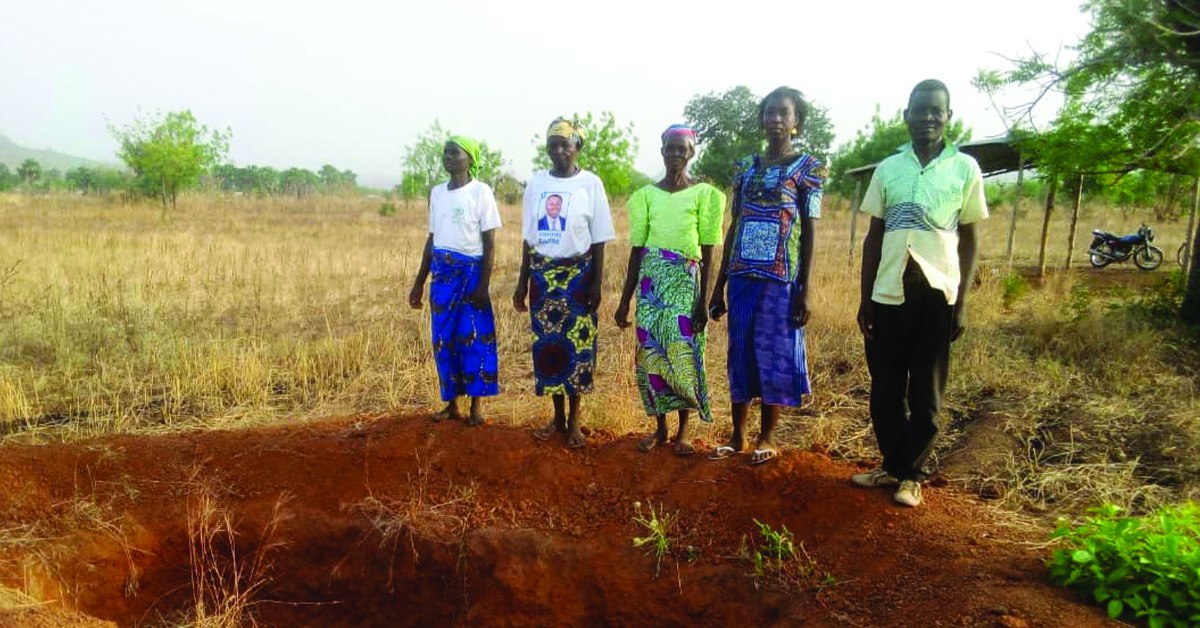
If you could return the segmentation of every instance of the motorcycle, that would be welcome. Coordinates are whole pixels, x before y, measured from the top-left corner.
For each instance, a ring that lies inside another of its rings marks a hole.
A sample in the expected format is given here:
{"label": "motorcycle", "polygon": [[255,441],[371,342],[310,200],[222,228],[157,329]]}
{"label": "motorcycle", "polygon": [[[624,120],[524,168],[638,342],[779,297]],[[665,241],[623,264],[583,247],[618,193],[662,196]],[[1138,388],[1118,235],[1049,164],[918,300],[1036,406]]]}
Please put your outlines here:
{"label": "motorcycle", "polygon": [[1093,230],[1094,238],[1089,250],[1089,258],[1092,266],[1099,268],[1112,263],[1124,262],[1132,257],[1134,264],[1139,268],[1147,271],[1156,269],[1163,262],[1164,254],[1160,248],[1151,244],[1154,238],[1152,231],[1147,225],[1142,224],[1137,233],[1132,235],[1120,236],[1100,230]]}

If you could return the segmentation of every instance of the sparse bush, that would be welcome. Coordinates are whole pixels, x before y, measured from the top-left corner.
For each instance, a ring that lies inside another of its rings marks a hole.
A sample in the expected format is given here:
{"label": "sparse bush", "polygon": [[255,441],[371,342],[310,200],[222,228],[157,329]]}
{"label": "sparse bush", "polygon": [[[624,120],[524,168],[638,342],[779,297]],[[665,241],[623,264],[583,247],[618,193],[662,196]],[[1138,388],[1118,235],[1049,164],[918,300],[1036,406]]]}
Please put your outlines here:
{"label": "sparse bush", "polygon": [[1029,289],[1029,285],[1023,276],[1014,271],[1009,273],[1001,280],[1002,302],[1006,308],[1010,308],[1017,301],[1024,297]]}

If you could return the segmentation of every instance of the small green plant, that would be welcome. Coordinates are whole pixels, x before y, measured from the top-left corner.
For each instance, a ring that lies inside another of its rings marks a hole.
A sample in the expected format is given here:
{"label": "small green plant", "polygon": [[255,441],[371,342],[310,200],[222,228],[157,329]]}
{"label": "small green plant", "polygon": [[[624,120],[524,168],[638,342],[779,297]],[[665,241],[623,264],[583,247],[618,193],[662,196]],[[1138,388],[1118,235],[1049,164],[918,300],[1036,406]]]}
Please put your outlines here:
{"label": "small green plant", "polygon": [[[802,541],[796,541],[792,532],[782,525],[779,530],[775,530],[769,525],[755,519],[754,522],[758,529],[759,542],[750,541],[749,548],[745,535],[742,541],[741,555],[752,563],[756,587],[762,583],[788,590],[807,587],[814,589],[818,592],[835,584],[837,580],[829,573],[821,573],[818,569],[818,564],[808,553]],[[770,575],[770,580],[763,579]],[[818,576],[824,580],[817,581]]]}
{"label": "small green plant", "polygon": [[1017,301],[1027,294],[1029,287],[1027,280],[1021,275],[1015,271],[1009,273],[1001,280],[1002,300],[1004,307],[1009,308]]}
{"label": "small green plant", "polygon": [[633,542],[634,547],[648,547],[648,552],[656,556],[655,580],[660,576],[662,559],[669,553],[672,539],[671,531],[677,521],[679,516],[678,512],[667,514],[662,505],[656,510],[652,504],[647,504],[648,516],[643,513],[641,502],[634,502],[635,514],[633,520],[648,531],[650,535],[643,537],[634,537]]}
{"label": "small green plant", "polygon": [[379,212],[380,216],[385,217],[394,217],[397,213],[397,209],[396,205],[389,201],[381,204],[379,208]]}
{"label": "small green plant", "polygon": [[779,531],[773,530],[770,526],[755,519],[754,523],[758,526],[759,532],[763,540],[763,546],[755,550],[753,557],[756,575],[765,575],[764,562],[773,561],[769,565],[775,573],[782,573],[784,569],[784,562],[796,557],[796,547],[794,541],[794,535],[783,525]]}
{"label": "small green plant", "polygon": [[1151,628],[1179,628],[1200,625],[1200,507],[1192,501],[1182,505],[1164,507],[1144,517],[1121,516],[1121,508],[1111,504],[1092,510],[1092,515],[1076,526],[1062,519],[1051,537],[1064,543],[1048,561],[1051,580],[1056,584],[1073,588],[1106,605],[1110,617],[1145,620]]}

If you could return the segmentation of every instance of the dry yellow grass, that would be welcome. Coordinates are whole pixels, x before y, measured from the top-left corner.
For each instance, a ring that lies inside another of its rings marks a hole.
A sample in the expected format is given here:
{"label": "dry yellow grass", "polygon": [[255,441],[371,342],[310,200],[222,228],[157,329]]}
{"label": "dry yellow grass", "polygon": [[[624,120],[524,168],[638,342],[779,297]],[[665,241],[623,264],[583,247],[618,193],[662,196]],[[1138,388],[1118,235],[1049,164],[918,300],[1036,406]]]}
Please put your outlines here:
{"label": "dry yellow grass", "polygon": [[[417,203],[389,219],[378,215],[378,201],[359,198],[259,199],[195,195],[181,199],[178,209],[165,214],[152,205],[125,206],[93,197],[8,195],[0,197],[0,428],[9,440],[56,440],[132,431],[227,427],[359,412],[431,409],[440,402],[430,347],[428,312],[410,310],[405,303],[426,231],[426,209]],[[1196,433],[1196,367],[1178,363],[1180,355],[1193,356],[1135,317],[1109,314],[1098,299],[1070,317],[1063,310],[1079,280],[1061,274],[1006,309],[1002,301],[1002,272],[1009,208],[1000,207],[983,227],[981,281],[972,301],[970,332],[957,346],[948,401],[950,434],[972,420],[980,399],[999,399],[1015,433],[1037,435],[1050,415],[1061,421],[1075,411],[1106,427],[1092,435],[1099,440],[1141,424],[1179,434]],[[850,458],[872,456],[866,392],[870,387],[854,317],[858,300],[858,259],[850,257],[849,216],[845,201],[830,203],[819,225],[813,319],[808,331],[815,394],[806,408],[785,422],[784,437],[796,447],[818,442]],[[550,402],[534,396],[528,345],[528,319],[511,308],[510,299],[519,260],[519,208],[504,207],[492,290],[498,322],[502,394],[485,405],[493,423],[524,426],[545,420]],[[608,248],[596,394],[585,398],[585,424],[621,433],[648,429],[633,376],[634,338],[611,323],[627,259],[624,214],[616,210],[619,240]],[[714,441],[728,425],[724,323],[710,326],[708,371],[717,425],[698,434]],[[1075,265],[1083,266],[1091,227],[1132,232],[1143,216],[1092,209],[1080,219]],[[1017,265],[1036,263],[1041,204],[1028,201],[1018,229]],[[1053,265],[1062,265],[1068,210],[1058,209],[1049,246]],[[1182,237],[1183,224],[1154,226],[1169,261]],[[1151,470],[1143,465],[1113,473],[1143,484]],[[1013,469],[1063,462],[1023,456]],[[1176,486],[1194,482],[1194,475],[1183,473]],[[1170,261],[1156,274],[1166,278]],[[1170,464],[1167,452],[1155,464]]]}

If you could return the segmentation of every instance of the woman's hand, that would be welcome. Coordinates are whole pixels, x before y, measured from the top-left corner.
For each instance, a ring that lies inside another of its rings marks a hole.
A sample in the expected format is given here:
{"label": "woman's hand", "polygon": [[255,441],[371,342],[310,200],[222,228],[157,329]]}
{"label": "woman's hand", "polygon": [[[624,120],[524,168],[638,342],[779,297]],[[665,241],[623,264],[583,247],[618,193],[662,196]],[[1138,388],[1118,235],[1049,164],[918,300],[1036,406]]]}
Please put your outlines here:
{"label": "woman's hand", "polygon": [[490,295],[488,286],[480,284],[471,292],[470,299],[472,305],[478,309],[487,309],[490,305]]}
{"label": "woman's hand", "polygon": [[408,302],[411,308],[419,310],[423,308],[422,300],[422,296],[424,289],[423,285],[416,283],[415,282],[410,291]]}
{"label": "woman's hand", "polygon": [[528,287],[526,282],[519,282],[512,297],[513,307],[519,312],[528,312],[528,308],[526,304],[526,300],[528,292]]}
{"label": "woman's hand", "polygon": [[789,326],[794,329],[800,329],[806,326],[810,315],[810,308],[807,287],[803,287],[793,295],[789,315]]}
{"label": "woman's hand", "polygon": [[727,313],[727,309],[723,292],[719,290],[714,292],[709,303],[708,315],[714,321],[718,321]]}
{"label": "woman's hand", "polygon": [[614,320],[619,329],[627,329],[631,324],[629,320],[630,307],[627,301],[620,303],[614,315]]}

